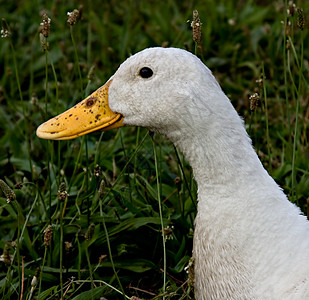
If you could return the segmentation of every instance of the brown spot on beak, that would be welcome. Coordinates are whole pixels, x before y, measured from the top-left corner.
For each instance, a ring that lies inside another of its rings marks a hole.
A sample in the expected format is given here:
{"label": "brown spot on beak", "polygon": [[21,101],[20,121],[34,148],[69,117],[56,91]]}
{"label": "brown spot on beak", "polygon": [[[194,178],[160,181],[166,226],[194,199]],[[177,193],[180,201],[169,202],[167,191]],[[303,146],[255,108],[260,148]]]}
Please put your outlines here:
{"label": "brown spot on beak", "polygon": [[96,97],[89,97],[91,98],[87,99],[85,106],[88,108],[92,107],[97,99]]}

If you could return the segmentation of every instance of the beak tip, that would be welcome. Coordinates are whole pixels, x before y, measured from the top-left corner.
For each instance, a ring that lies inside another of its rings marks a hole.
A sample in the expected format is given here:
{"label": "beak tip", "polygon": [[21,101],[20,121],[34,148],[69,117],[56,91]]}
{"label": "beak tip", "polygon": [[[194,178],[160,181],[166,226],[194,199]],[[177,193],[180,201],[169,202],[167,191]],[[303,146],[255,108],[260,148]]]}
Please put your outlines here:
{"label": "beak tip", "polygon": [[44,138],[42,136],[42,132],[41,128],[43,124],[41,124],[36,130],[36,136],[40,138]]}
{"label": "beak tip", "polygon": [[49,139],[46,137],[46,133],[42,130],[42,125],[45,125],[43,124],[42,124],[37,128],[36,133],[37,137],[38,137],[42,139]]}
{"label": "beak tip", "polygon": [[42,139],[47,139],[51,140],[56,138],[53,138],[53,134],[57,133],[56,132],[52,132],[47,130],[44,130],[44,128],[46,124],[46,122],[42,124],[37,128],[36,133],[37,137],[41,138]]}

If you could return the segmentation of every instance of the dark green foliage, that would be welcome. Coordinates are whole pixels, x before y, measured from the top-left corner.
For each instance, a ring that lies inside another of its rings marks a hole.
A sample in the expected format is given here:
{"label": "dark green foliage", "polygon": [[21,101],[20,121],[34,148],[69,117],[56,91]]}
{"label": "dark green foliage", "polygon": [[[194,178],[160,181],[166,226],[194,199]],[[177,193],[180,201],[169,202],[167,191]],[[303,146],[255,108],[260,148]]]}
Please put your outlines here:
{"label": "dark green foliage", "polygon": [[[191,257],[196,203],[196,186],[189,166],[171,144],[158,135],[151,135],[143,128],[125,128],[104,133],[94,133],[76,140],[56,142],[41,140],[34,135],[38,125],[73,105],[101,85],[114,73],[121,62],[130,55],[148,47],[161,45],[184,48],[197,53],[213,71],[224,90],[244,119],[254,145],[265,167],[295,203],[306,213],[309,196],[309,158],[308,135],[309,115],[308,70],[309,43],[307,14],[309,10],[307,1],[296,3],[303,11],[304,30],[298,28],[297,14],[286,15],[287,4],[281,1],[272,2],[264,1],[131,1],[1,1],[1,17],[6,19],[11,36],[0,39],[0,178],[15,191],[16,199],[8,203],[5,194],[0,191],[0,251],[6,255],[0,262],[0,299],[7,299],[57,299],[98,299],[103,296],[107,299],[119,299],[132,297],[163,299],[163,276],[167,277],[165,299],[193,299],[193,290],[186,280],[188,276],[184,269]],[[202,41],[199,46],[193,43],[190,21],[194,9],[198,10],[202,24]],[[49,36],[41,41],[48,50],[42,51],[39,26],[43,9],[51,19]],[[164,272],[163,243],[157,189],[157,175],[162,206],[167,266]],[[76,8],[80,10],[81,18],[71,27],[67,22],[67,12]],[[250,111],[249,95],[259,93],[260,103],[254,112]],[[155,142],[158,162],[156,171],[152,138]],[[51,236],[43,236],[48,224],[52,230]],[[50,237],[50,243],[44,243]]]}

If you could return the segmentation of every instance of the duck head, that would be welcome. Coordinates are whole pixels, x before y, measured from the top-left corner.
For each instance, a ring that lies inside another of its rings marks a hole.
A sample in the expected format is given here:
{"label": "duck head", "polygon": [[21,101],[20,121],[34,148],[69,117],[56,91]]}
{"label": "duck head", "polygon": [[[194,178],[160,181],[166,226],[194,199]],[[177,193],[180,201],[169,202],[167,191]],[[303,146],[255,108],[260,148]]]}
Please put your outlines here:
{"label": "duck head", "polygon": [[[170,133],[184,127],[191,127],[212,110],[207,100],[213,98],[221,89],[208,68],[195,56],[184,50],[173,48],[148,48],[132,56],[125,61],[107,83],[94,92],[84,100],[65,112],[40,125],[37,130],[37,136],[44,139],[61,140],[71,139],[98,130],[103,131],[123,126],[142,126],[164,134],[168,137]],[[204,101],[196,101],[202,97]]]}

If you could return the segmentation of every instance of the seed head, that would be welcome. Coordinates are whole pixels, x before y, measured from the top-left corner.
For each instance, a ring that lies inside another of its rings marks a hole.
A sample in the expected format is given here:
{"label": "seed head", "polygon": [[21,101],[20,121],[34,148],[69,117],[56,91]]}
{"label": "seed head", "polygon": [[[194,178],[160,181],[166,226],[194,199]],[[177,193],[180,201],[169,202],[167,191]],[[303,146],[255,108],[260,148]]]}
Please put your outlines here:
{"label": "seed head", "polygon": [[261,75],[261,78],[260,78],[255,81],[257,84],[259,88],[263,88],[263,79]]}
{"label": "seed head", "polygon": [[296,4],[292,1],[289,1],[288,4],[288,12],[287,10],[288,15],[294,16],[296,8]]}
{"label": "seed head", "polygon": [[67,24],[68,22],[71,26],[75,24],[79,18],[80,17],[80,13],[79,10],[75,9],[71,12],[67,12],[68,17]]}
{"label": "seed head", "polygon": [[46,229],[44,231],[44,245],[49,246],[51,241],[53,230],[52,231],[52,226],[50,225],[48,225]]}
{"label": "seed head", "polygon": [[1,36],[2,38],[6,38],[10,36],[10,32],[4,29],[1,29]]}
{"label": "seed head", "polygon": [[191,26],[193,30],[193,39],[198,45],[201,41],[201,32],[202,24],[200,20],[198,11],[196,10],[194,10],[193,13],[193,21],[191,22]]}
{"label": "seed head", "polygon": [[73,247],[72,243],[67,241],[65,241],[65,251],[68,255],[70,253]]}
{"label": "seed head", "polygon": [[195,280],[194,265],[195,264],[194,259],[192,256],[189,261],[187,266],[183,269],[188,273],[188,281],[190,285],[193,285]]}
{"label": "seed head", "polygon": [[258,108],[260,97],[258,93],[253,93],[255,94],[250,95],[249,99],[250,101],[250,110],[252,111],[256,110],[257,106]]}
{"label": "seed head", "polygon": [[10,266],[12,261],[12,256],[10,255],[11,245],[11,241],[6,241],[3,252],[3,255],[0,256],[0,261],[2,261],[8,266]]}
{"label": "seed head", "polygon": [[31,283],[31,287],[35,288],[38,282],[37,277],[35,276],[33,276]]}
{"label": "seed head", "polygon": [[163,231],[164,231],[164,234],[165,240],[171,240],[173,239],[173,235],[172,235],[174,227],[175,226],[171,226],[167,225],[169,226],[165,227]]}
{"label": "seed head", "polygon": [[65,182],[61,182],[60,186],[59,184],[58,193],[58,200],[61,201],[65,201],[68,196],[68,192],[66,190],[66,186]]}
{"label": "seed head", "polygon": [[85,234],[85,239],[88,241],[92,238],[94,233],[95,225],[93,222],[92,224],[90,224]]}
{"label": "seed head", "polygon": [[9,203],[14,200],[16,199],[16,195],[12,189],[2,180],[0,178],[0,187],[2,191],[6,197],[7,199],[7,203]]}
{"label": "seed head", "polygon": [[[38,180],[39,176],[39,173],[37,168],[35,164],[33,164],[32,167],[32,174],[33,180],[36,180],[34,181]],[[43,36],[46,41],[46,38],[41,34],[39,35],[42,36]],[[48,47],[48,43],[46,46]]]}
{"label": "seed head", "polygon": [[304,18],[303,9],[297,8],[297,26],[302,30],[304,30],[305,22]]}
{"label": "seed head", "polygon": [[23,183],[22,182],[18,182],[14,185],[14,189],[16,189],[21,190],[23,186]]}
{"label": "seed head", "polygon": [[9,38],[11,36],[11,32],[7,23],[5,19],[3,18],[2,17],[2,21],[1,36],[3,38]]}
{"label": "seed head", "polygon": [[50,32],[50,26],[51,20],[47,15],[45,11],[42,15],[42,23],[39,24],[43,27],[42,28],[41,32],[46,39],[49,36]]}
{"label": "seed head", "polygon": [[32,297],[32,295],[37,285],[38,281],[38,277],[40,273],[40,271],[41,271],[39,267],[36,270],[31,282],[31,288],[29,296],[29,299],[33,298]]}
{"label": "seed head", "polygon": [[235,26],[236,22],[235,19],[232,18],[228,20],[228,24],[231,26]]}
{"label": "seed head", "polygon": [[37,106],[38,104],[38,98],[34,92],[30,100],[30,102],[32,105]]}
{"label": "seed head", "polygon": [[97,164],[95,167],[94,171],[94,175],[97,179],[100,175],[100,166]]}
{"label": "seed head", "polygon": [[100,185],[98,191],[99,198],[102,199],[105,193],[105,182],[103,178],[100,183]]}
{"label": "seed head", "polygon": [[92,65],[87,76],[88,80],[91,81],[93,80],[95,68],[95,65]]}

